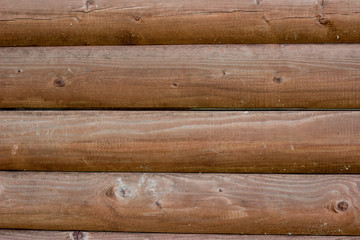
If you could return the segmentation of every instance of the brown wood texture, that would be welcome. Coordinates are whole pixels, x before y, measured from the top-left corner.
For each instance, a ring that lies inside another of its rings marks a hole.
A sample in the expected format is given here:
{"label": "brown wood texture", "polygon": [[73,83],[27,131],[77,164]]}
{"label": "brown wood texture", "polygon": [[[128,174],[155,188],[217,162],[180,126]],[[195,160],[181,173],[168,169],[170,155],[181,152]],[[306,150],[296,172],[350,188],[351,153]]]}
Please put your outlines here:
{"label": "brown wood texture", "polygon": [[347,235],[360,235],[360,175],[261,175],[231,174],[121,173],[77,173],[21,172],[0,172],[0,228],[9,228],[63,230],[151,232],[186,233],[278,234]]}
{"label": "brown wood texture", "polygon": [[173,109],[208,108],[308,108],[313,109],[326,108],[331,109],[338,108],[360,108],[360,44],[326,44],[324,45],[212,45],[168,46],[71,47],[26,48],[0,48],[0,108],[63,108],[84,109],[118,108],[127,109],[132,108]]}
{"label": "brown wood texture", "polygon": [[126,0],[121,1],[113,0],[39,0],[30,2],[19,0],[0,0],[0,46],[69,45],[108,45],[131,44],[185,44],[208,43],[345,43],[360,42],[360,2],[356,0],[228,0],[221,1],[215,0],[190,0],[180,1],[158,0],[142,0],[138,1]]}
{"label": "brown wood texture", "polygon": [[360,111],[250,111],[246,112],[234,111],[121,111],[2,111],[0,115],[0,170],[90,171],[129,171],[152,172],[221,172],[266,173],[360,173]]}
{"label": "brown wood texture", "polygon": [[[30,239],[45,240],[324,240],[324,236],[288,236],[278,235],[274,236],[256,235],[246,235],[202,234],[172,234],[140,233],[132,233],[110,232],[103,232],[63,231],[38,231],[16,230],[0,230],[0,240],[26,240]],[[359,240],[359,237],[355,236],[326,236],[326,240]]]}

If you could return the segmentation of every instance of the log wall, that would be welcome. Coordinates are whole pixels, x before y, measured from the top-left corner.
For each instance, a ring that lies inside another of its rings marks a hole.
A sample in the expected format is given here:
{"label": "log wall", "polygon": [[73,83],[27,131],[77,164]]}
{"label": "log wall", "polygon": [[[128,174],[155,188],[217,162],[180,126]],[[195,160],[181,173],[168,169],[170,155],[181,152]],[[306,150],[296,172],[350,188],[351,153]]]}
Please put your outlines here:
{"label": "log wall", "polygon": [[143,232],[202,233],[270,234],[337,235],[360,235],[360,175],[261,175],[231,174],[139,173],[62,173],[40,172],[0,172],[0,209],[1,215],[0,228],[44,229],[53,230],[80,230]]}
{"label": "log wall", "polygon": [[222,1],[212,0],[192,0],[180,1],[158,0],[125,0],[121,1],[111,0],[41,0],[26,2],[19,0],[0,0],[0,46],[18,46],[101,45],[144,44],[205,44],[214,43],[218,44],[229,43],[360,43],[360,2],[356,0],[227,0]]}
{"label": "log wall", "polygon": [[2,111],[0,118],[0,170],[75,171],[124,171],[157,172],[217,172],[250,173],[360,173],[360,111],[199,111],[23,111]]}
{"label": "log wall", "polygon": [[316,109],[351,109],[360,108],[360,44],[331,45],[234,45],[216,46],[212,45],[174,46],[150,46],[31,48],[0,48],[0,108],[59,109],[169,109],[227,108]]}

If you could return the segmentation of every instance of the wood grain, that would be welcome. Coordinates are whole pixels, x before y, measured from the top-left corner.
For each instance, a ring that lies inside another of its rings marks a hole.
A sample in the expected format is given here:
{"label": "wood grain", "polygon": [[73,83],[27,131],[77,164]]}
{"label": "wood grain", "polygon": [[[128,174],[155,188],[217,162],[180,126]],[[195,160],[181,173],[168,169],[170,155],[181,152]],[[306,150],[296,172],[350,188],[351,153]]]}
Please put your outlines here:
{"label": "wood grain", "polygon": [[0,228],[9,228],[63,230],[149,232],[186,233],[226,233],[249,234],[271,234],[352,235],[360,235],[360,175],[263,175],[229,174],[123,173],[76,173],[22,172],[0,172],[0,211],[1,215]]}
{"label": "wood grain", "polygon": [[203,111],[197,112],[167,111],[16,111],[2,111],[0,115],[0,170],[88,171],[190,172],[294,173],[360,173],[360,111],[296,111],[292,112],[262,111],[239,112],[235,111]]}
{"label": "wood grain", "polygon": [[49,108],[98,109],[108,108],[127,109],[182,109],[205,108],[270,108],[351,109],[360,108],[360,45],[355,44],[329,45],[204,45],[182,46],[137,46],[107,47],[68,47],[28,48],[0,48],[0,108]]}
{"label": "wood grain", "polygon": [[[214,234],[167,234],[145,233],[132,233],[110,232],[91,232],[75,231],[71,232],[67,231],[38,231],[16,230],[0,230],[0,240],[27,240],[31,239],[42,240],[323,240],[325,236],[288,236],[278,235],[274,236],[256,235],[228,235],[220,234],[222,235]],[[352,236],[327,236],[325,240],[358,240],[360,237]]]}
{"label": "wood grain", "polygon": [[81,45],[155,44],[240,43],[343,43],[360,42],[360,2],[356,0],[228,0],[220,2],[216,0],[190,0],[180,1],[158,0],[140,0],[135,2],[131,0],[65,0],[61,1],[51,0],[40,0],[28,2],[20,0],[0,0],[0,46]]}

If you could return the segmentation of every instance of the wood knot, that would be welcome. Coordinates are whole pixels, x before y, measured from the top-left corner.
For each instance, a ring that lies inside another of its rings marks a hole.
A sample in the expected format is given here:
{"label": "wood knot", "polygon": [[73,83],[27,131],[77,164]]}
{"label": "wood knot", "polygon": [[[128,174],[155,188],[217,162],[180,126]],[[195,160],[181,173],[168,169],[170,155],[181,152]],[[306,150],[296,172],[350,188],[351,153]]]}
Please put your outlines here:
{"label": "wood knot", "polygon": [[349,207],[349,203],[347,201],[343,200],[338,202],[337,202],[334,209],[336,213],[337,212],[338,213],[347,211]]}
{"label": "wood knot", "polygon": [[141,17],[136,15],[135,17],[134,15],[134,20],[137,21],[138,21],[142,18]]}
{"label": "wood knot", "polygon": [[179,86],[179,83],[175,82],[171,85],[174,87],[175,87],[175,88]]}
{"label": "wood knot", "polygon": [[85,3],[85,7],[86,11],[89,11],[89,7],[94,4],[94,0],[86,0]]}
{"label": "wood knot", "polygon": [[162,209],[162,205],[161,205],[160,201],[156,201],[155,204],[155,205],[161,209]]}
{"label": "wood knot", "polygon": [[263,0],[255,0],[255,2],[256,6],[260,6],[260,5]]}
{"label": "wood knot", "polygon": [[106,192],[106,196],[112,199],[116,197],[115,190],[114,192],[114,187],[110,187]]}
{"label": "wood knot", "polygon": [[120,44],[125,45],[134,45],[138,44],[140,40],[140,36],[135,32],[131,31],[121,31],[117,34],[114,35],[118,35],[119,41]]}
{"label": "wood knot", "polygon": [[282,83],[283,82],[283,78],[279,76],[276,76],[273,78],[273,82],[278,83]]}
{"label": "wood knot", "polygon": [[268,24],[270,23],[270,20],[265,16],[263,16],[263,21]]}
{"label": "wood knot", "polygon": [[319,14],[317,17],[318,20],[320,24],[325,25],[328,23],[328,19],[322,14]]}
{"label": "wood knot", "polygon": [[222,190],[224,189],[220,188],[218,189],[219,193],[222,193],[224,191]]}
{"label": "wood knot", "polygon": [[64,79],[60,77],[58,77],[58,78],[54,80],[54,85],[58,87],[64,87],[66,83],[65,79]]}
{"label": "wood knot", "polygon": [[117,190],[117,194],[119,197],[126,198],[130,198],[132,196],[132,192],[131,188],[130,188],[126,186],[119,186]]}
{"label": "wood knot", "polygon": [[319,5],[323,8],[324,8],[328,5],[329,1],[330,0],[317,0],[319,1]]}
{"label": "wood knot", "polygon": [[87,238],[86,234],[84,232],[80,231],[74,231],[72,234],[72,239],[75,240],[86,240]]}

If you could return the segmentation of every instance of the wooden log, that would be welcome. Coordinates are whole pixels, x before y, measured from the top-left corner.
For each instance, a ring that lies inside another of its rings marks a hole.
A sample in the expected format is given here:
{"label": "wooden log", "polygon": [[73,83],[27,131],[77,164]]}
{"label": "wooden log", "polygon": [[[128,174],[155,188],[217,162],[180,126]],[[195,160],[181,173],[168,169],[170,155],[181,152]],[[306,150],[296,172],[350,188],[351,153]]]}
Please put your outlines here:
{"label": "wooden log", "polygon": [[[40,240],[146,240],[218,240],[323,240],[324,236],[303,236],[265,235],[246,235],[202,234],[168,234],[160,233],[162,234],[150,233],[132,233],[110,232],[94,232],[72,231],[73,232],[65,231],[40,231],[18,230],[0,230],[0,239],[13,240],[29,240],[33,239]],[[359,238],[355,236],[327,236],[326,240],[358,240]]]}
{"label": "wooden log", "polygon": [[360,2],[356,0],[234,0],[221,1],[211,0],[172,1],[164,0],[140,0],[135,2],[130,0],[117,1],[113,0],[66,0],[62,1],[50,0],[40,0],[29,2],[18,0],[0,0],[0,46],[81,45],[155,44],[242,43],[345,43],[360,43]]}
{"label": "wooden log", "polygon": [[100,109],[104,108],[141,109],[148,108],[157,109],[228,108],[309,108],[313,109],[326,108],[349,109],[360,108],[360,45],[343,44],[345,45],[231,45],[151,46],[96,47],[0,48],[0,108],[47,108]]}
{"label": "wooden log", "polygon": [[272,112],[204,111],[198,112],[164,111],[34,111],[2,111],[0,115],[0,170],[85,171],[193,172],[293,173],[360,173],[360,111],[318,111]]}
{"label": "wooden log", "polygon": [[0,228],[8,228],[62,230],[109,231],[146,232],[191,233],[275,234],[308,235],[360,235],[360,175],[269,175],[223,174],[129,173],[89,173],[13,172],[0,172],[0,209],[1,215]]}

